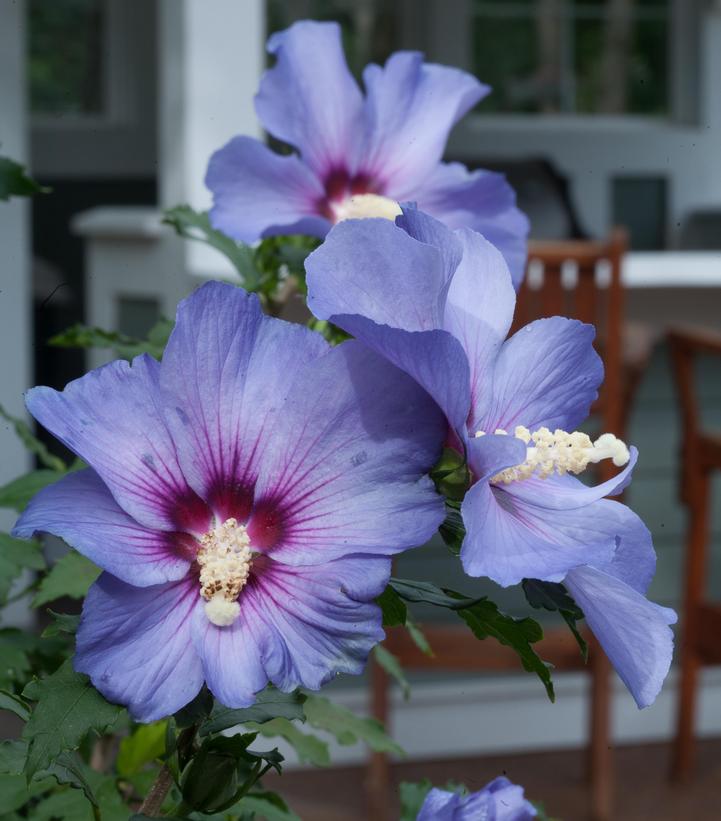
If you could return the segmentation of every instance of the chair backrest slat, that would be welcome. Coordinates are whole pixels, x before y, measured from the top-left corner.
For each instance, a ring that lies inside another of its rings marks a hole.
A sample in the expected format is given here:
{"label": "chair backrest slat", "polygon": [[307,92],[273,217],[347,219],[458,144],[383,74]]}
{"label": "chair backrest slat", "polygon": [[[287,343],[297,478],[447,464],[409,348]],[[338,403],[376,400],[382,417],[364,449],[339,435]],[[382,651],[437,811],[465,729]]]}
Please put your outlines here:
{"label": "chair backrest slat", "polygon": [[513,326],[513,332],[534,319],[555,315],[566,315],[594,325],[597,330],[596,347],[604,362],[605,378],[598,409],[602,415],[604,430],[619,433],[622,419],[622,353],[623,313],[623,288],[621,280],[621,266],[627,247],[627,235],[623,229],[614,229],[605,241],[578,241],[530,242],[527,278],[519,292]]}

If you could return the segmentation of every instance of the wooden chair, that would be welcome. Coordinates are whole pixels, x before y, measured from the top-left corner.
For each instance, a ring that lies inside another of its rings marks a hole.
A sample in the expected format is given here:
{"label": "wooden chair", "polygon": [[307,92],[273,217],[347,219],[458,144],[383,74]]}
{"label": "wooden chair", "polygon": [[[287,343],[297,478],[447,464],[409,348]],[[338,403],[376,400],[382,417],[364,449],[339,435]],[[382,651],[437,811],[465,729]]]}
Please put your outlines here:
{"label": "wooden chair", "polygon": [[[635,334],[633,347],[624,344],[623,291],[621,280],[621,263],[627,247],[627,239],[624,230],[615,229],[605,241],[571,240],[529,243],[528,274],[519,292],[512,332],[536,318],[561,314],[592,323],[597,327],[597,348],[605,365],[605,380],[594,410],[599,417],[601,429],[624,437],[633,391],[651,354],[651,343],[640,345]],[[611,817],[612,791],[612,762],[610,738],[611,681],[609,664],[599,645],[589,636],[590,653],[588,667],[584,665],[576,645],[566,628],[548,630],[539,648],[540,654],[560,671],[585,670],[591,675],[588,764],[591,810],[594,821],[605,821]],[[516,654],[491,641],[478,642],[465,627],[438,627],[425,629],[436,657],[430,660],[419,652],[403,631],[390,631],[386,645],[406,669],[466,672],[521,670]],[[370,816],[375,821],[384,821],[390,778],[389,763],[384,755],[371,756],[367,781]],[[372,667],[372,715],[385,722],[389,720],[388,679],[375,663]],[[599,480],[610,478],[615,472],[613,466],[604,462],[599,467]],[[606,265],[605,283],[599,282],[598,269],[601,264]]]}
{"label": "wooden chair", "polygon": [[682,431],[680,495],[689,515],[685,557],[685,574],[681,626],[681,675],[678,705],[676,738],[674,743],[671,775],[676,780],[684,780],[692,769],[695,749],[694,726],[699,669],[704,665],[721,663],[721,605],[708,600],[705,582],[708,554],[712,471],[721,470],[721,431],[707,431],[702,424],[693,368],[701,355],[711,355],[721,360],[721,335],[704,331],[679,329],[670,331],[668,338],[674,375],[680,400]]}

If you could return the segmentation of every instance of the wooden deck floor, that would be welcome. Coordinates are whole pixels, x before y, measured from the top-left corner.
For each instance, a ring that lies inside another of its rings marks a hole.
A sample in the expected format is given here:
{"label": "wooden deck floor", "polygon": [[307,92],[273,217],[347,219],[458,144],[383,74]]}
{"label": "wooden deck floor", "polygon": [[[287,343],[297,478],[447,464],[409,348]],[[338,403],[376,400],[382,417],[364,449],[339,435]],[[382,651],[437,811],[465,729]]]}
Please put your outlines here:
{"label": "wooden deck floor", "polygon": [[[617,779],[615,821],[721,821],[721,738],[700,742],[696,775],[687,785],[671,785],[667,779],[669,748],[665,744],[618,748],[615,755]],[[587,809],[587,794],[583,778],[584,757],[580,751],[560,751],[401,764],[394,767],[395,782],[428,779],[439,785],[453,779],[475,790],[497,775],[505,772],[513,780],[525,785],[527,797],[544,802],[548,814],[563,821],[586,821],[589,817]],[[267,779],[266,784],[278,789],[304,821],[369,821],[364,809],[363,769],[355,767],[327,770],[303,770],[286,772],[281,780]],[[398,811],[395,796],[391,796],[392,811]]]}

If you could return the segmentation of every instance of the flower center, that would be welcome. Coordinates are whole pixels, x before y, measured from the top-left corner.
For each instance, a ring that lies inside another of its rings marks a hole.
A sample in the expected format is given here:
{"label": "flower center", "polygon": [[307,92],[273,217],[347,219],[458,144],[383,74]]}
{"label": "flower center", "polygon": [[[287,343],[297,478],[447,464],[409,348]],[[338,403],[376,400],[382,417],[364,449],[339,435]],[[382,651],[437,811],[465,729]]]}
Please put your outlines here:
{"label": "flower center", "polygon": [[[621,467],[629,461],[630,455],[626,444],[611,433],[604,433],[593,443],[586,433],[575,431],[570,433],[559,429],[552,432],[547,428],[543,427],[533,433],[525,426],[517,426],[513,435],[528,445],[525,462],[502,471],[491,478],[490,482],[507,484],[529,478],[534,475],[540,478],[547,478],[553,474],[564,475],[569,472],[576,474],[583,472],[590,463],[597,463],[604,459],[611,459],[614,465]],[[495,434],[508,435],[504,429],[496,429]],[[479,437],[486,434],[479,430],[474,436]]]}
{"label": "flower center", "polygon": [[384,218],[392,221],[403,212],[398,203],[391,199],[374,193],[361,193],[330,203],[333,218],[336,223],[349,219],[359,219],[377,217]]}
{"label": "flower center", "polygon": [[241,611],[237,599],[248,579],[252,562],[252,552],[250,546],[250,540],[246,527],[233,518],[229,518],[209,531],[200,538],[200,548],[196,556],[200,571],[200,594],[205,600],[205,611],[209,621],[218,626],[227,626],[233,623]]}

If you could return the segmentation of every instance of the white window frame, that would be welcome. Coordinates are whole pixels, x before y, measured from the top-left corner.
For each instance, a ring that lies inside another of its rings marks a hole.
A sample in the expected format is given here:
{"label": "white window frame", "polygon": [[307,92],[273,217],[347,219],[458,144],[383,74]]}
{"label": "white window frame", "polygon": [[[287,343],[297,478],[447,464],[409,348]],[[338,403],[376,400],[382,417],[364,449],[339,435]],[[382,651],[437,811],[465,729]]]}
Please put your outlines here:
{"label": "white window frame", "polygon": [[36,114],[31,117],[31,150],[35,174],[55,178],[101,178],[154,176],[156,167],[156,0],[103,0],[103,53],[104,59],[102,112],[97,114],[54,115]]}

